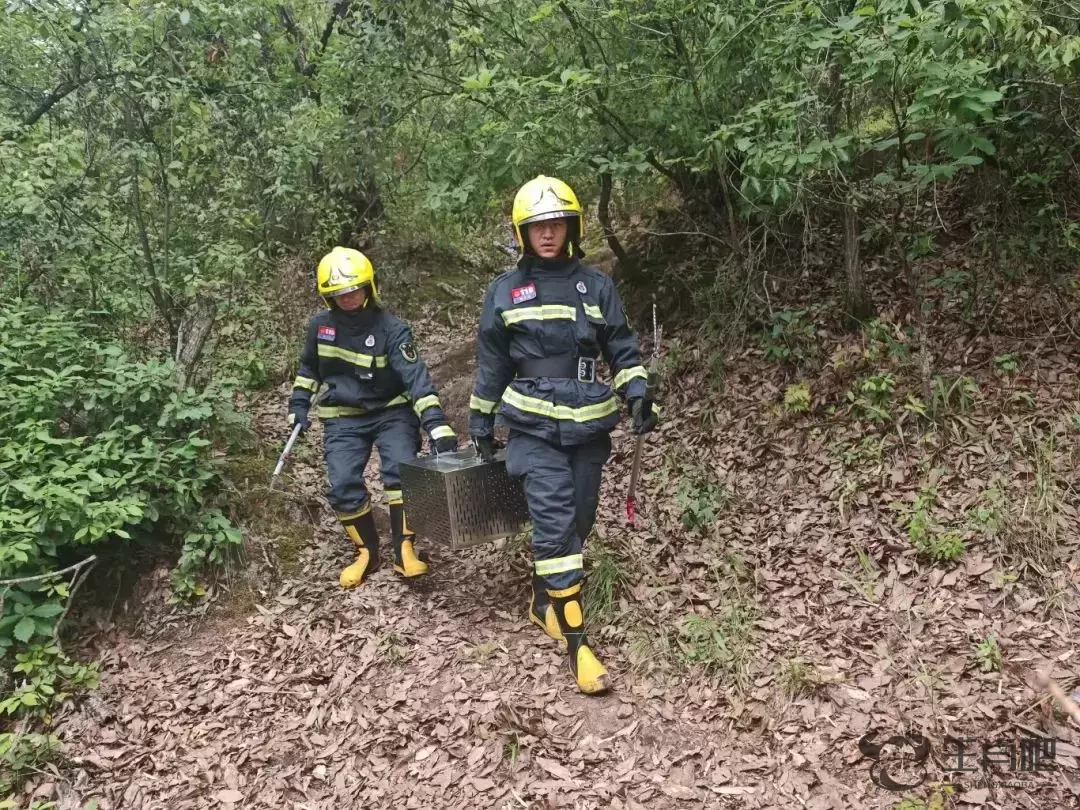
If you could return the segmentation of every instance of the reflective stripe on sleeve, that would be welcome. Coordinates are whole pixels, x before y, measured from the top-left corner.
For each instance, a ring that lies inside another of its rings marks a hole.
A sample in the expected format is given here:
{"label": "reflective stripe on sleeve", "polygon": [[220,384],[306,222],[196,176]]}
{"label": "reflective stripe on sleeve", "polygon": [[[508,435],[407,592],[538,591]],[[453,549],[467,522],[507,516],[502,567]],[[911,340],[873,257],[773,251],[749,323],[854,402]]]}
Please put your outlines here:
{"label": "reflective stripe on sleeve", "polygon": [[477,411],[483,414],[488,414],[492,413],[496,410],[497,406],[496,402],[480,398],[474,394],[471,396],[469,406],[471,410]]}
{"label": "reflective stripe on sleeve", "polygon": [[621,388],[633,379],[638,378],[647,379],[647,372],[643,366],[638,365],[623,370],[617,373],[614,379],[614,387],[617,389]]}
{"label": "reflective stripe on sleeve", "polygon": [[583,307],[587,317],[594,319],[606,324],[606,320],[601,309],[598,306],[586,303],[583,303]]}
{"label": "reflective stripe on sleeve", "polygon": [[441,407],[441,403],[438,396],[434,395],[429,395],[422,397],[414,403],[413,408],[417,415],[419,416],[427,409],[433,407]]}

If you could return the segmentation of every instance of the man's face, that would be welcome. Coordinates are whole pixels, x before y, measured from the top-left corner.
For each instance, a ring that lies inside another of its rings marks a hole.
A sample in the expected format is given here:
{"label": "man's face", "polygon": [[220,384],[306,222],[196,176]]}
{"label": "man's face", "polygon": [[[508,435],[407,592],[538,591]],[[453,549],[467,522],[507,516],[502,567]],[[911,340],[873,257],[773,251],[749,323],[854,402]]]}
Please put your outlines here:
{"label": "man's face", "polygon": [[366,298],[366,293],[364,289],[360,289],[349,293],[335,297],[334,300],[337,306],[344,311],[354,311],[360,308],[364,305]]}
{"label": "man's face", "polygon": [[528,239],[533,251],[542,258],[552,258],[559,255],[565,242],[568,230],[568,225],[565,218],[538,221],[528,226]]}

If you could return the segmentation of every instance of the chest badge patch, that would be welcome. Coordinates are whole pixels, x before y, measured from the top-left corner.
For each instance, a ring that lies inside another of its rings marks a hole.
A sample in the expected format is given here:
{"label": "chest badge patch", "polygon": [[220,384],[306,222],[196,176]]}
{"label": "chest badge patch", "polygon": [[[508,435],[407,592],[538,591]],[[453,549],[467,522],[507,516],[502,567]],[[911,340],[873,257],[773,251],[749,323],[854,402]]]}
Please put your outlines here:
{"label": "chest badge patch", "polygon": [[324,341],[334,341],[336,337],[336,328],[332,326],[319,326],[317,332],[317,339]]}
{"label": "chest badge patch", "polygon": [[576,289],[579,293],[583,295],[587,293],[587,288],[584,282],[579,280],[576,285]]}
{"label": "chest badge patch", "polygon": [[513,288],[511,292],[512,302],[516,304],[535,299],[538,296],[534,282],[521,287]]}
{"label": "chest badge patch", "polygon": [[364,345],[369,348],[374,347],[376,342],[374,335],[368,335],[365,341]]}

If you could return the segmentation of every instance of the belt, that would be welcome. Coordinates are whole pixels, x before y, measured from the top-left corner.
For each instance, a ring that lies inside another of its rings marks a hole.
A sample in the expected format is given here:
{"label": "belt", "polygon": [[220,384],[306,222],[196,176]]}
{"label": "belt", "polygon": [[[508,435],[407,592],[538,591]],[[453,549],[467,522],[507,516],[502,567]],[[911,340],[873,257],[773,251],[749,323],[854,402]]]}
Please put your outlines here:
{"label": "belt", "polygon": [[528,359],[520,361],[517,367],[517,378],[536,378],[540,377],[574,379],[583,382],[591,383],[596,381],[596,358],[586,357],[561,356],[555,357]]}

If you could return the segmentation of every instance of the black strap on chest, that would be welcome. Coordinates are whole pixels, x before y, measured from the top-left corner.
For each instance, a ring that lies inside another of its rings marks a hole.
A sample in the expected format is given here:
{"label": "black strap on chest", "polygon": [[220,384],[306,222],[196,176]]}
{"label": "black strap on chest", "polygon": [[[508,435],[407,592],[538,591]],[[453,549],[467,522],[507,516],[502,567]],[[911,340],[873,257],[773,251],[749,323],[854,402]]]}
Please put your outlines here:
{"label": "black strap on chest", "polygon": [[528,359],[519,362],[517,368],[517,378],[554,378],[573,379],[590,383],[596,381],[596,359],[588,357],[562,356]]}

